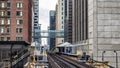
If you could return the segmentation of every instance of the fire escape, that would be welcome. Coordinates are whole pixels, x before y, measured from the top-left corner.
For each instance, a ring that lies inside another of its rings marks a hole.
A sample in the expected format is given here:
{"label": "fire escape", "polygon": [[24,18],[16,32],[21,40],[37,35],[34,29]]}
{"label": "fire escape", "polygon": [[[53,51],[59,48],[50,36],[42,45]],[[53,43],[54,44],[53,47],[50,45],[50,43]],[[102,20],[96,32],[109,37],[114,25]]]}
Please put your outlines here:
{"label": "fire escape", "polygon": [[[0,41],[9,41],[10,39],[10,33],[9,35],[10,27],[10,21],[7,20],[10,18],[10,12],[9,11],[10,7],[10,3],[8,3],[8,0],[0,0]],[[9,63],[4,61],[6,60],[4,59],[3,58],[4,65],[6,68],[9,64]],[[9,7],[8,8],[8,6],[9,6]],[[8,24],[8,22],[9,22],[9,23]]]}
{"label": "fire escape", "polygon": [[9,12],[10,8],[10,4],[9,0],[0,0],[0,41],[9,41],[10,39],[10,32],[9,34],[10,30],[10,10]]}

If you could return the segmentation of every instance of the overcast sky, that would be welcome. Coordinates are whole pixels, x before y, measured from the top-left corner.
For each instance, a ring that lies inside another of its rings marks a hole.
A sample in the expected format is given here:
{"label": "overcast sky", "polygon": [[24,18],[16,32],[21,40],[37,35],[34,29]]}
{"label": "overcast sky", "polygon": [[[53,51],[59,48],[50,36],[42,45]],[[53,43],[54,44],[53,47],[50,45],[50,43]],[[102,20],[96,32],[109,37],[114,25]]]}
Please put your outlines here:
{"label": "overcast sky", "polygon": [[[55,7],[57,3],[57,0],[39,0],[39,22],[42,26],[41,29],[43,30],[47,30],[47,28],[49,25],[49,11],[51,10],[55,10]],[[42,45],[47,44],[47,39],[42,39]]]}
{"label": "overcast sky", "polygon": [[42,24],[42,30],[47,30],[47,28],[49,25],[49,11],[51,10],[55,10],[55,7],[57,3],[57,0],[39,0],[39,15],[40,19],[39,20],[40,24]]}

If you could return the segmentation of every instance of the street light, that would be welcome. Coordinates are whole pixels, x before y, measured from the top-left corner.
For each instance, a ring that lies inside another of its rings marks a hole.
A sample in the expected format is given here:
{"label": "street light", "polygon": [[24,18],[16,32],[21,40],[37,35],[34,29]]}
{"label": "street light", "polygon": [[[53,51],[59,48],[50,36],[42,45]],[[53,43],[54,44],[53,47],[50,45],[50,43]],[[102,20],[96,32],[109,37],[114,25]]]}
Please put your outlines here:
{"label": "street light", "polygon": [[118,68],[118,59],[117,52],[118,51],[114,50],[114,53],[116,53],[116,68]]}
{"label": "street light", "polygon": [[104,60],[104,53],[107,51],[103,51],[102,54],[102,63]]}

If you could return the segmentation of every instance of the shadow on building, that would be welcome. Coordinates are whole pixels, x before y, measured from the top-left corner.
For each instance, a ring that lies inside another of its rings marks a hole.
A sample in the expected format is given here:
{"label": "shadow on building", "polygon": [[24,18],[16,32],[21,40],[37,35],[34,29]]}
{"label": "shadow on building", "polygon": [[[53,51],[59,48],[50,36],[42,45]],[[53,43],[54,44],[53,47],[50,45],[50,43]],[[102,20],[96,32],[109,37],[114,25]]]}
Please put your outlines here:
{"label": "shadow on building", "polygon": [[10,68],[8,67],[15,68],[23,68],[23,67],[26,63],[28,60],[29,53],[28,48],[29,45],[31,45],[27,42],[23,41],[0,41],[0,68],[7,68],[5,67]]}

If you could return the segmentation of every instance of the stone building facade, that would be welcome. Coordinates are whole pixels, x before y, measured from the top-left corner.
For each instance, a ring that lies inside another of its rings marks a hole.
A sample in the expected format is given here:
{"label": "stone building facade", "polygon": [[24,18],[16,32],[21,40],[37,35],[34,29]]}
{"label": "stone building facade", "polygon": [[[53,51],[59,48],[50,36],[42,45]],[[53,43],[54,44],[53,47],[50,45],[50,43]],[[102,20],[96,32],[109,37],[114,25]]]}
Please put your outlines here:
{"label": "stone building facade", "polygon": [[120,1],[118,0],[73,0],[73,43],[77,45],[80,45],[83,52],[85,52],[91,56],[92,58],[92,55],[94,60],[103,61],[109,61],[109,64],[114,67],[117,68],[116,65],[117,63],[119,67],[118,68],[120,67]]}
{"label": "stone building facade", "polygon": [[[94,59],[96,60],[103,61],[109,61],[110,65],[111,65],[117,68],[116,65],[117,64],[119,65],[119,67],[118,68],[120,67],[120,5],[120,1],[118,0],[88,0],[88,28],[89,28],[88,32],[88,36],[89,44],[88,42],[89,48],[89,54],[92,54]],[[117,55],[118,63],[116,61],[116,57]],[[116,52],[113,51],[115,50]],[[102,60],[103,59],[105,60]]]}

